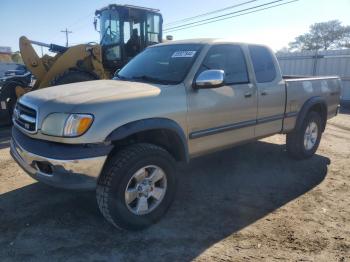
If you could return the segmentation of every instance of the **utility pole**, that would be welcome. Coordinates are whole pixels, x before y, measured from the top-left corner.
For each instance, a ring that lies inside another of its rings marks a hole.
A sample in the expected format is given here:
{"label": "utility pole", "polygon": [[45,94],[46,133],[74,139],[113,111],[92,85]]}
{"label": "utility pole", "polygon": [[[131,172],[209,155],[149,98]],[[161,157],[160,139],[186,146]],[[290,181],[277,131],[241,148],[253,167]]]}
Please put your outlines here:
{"label": "utility pole", "polygon": [[72,31],[68,31],[67,27],[65,30],[61,30],[61,32],[66,34],[66,47],[68,47],[68,40],[69,42],[68,34],[72,33]]}

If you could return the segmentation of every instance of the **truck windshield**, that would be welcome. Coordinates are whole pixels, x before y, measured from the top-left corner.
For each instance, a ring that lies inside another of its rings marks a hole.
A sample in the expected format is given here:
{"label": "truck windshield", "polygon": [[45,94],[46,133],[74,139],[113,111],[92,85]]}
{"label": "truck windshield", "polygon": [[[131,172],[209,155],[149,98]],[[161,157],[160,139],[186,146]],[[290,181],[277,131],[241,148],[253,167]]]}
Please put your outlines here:
{"label": "truck windshield", "polygon": [[119,16],[117,12],[108,10],[109,11],[104,11],[101,16],[100,24],[101,34],[101,44],[104,45],[118,44],[120,41],[120,35]]}
{"label": "truck windshield", "polygon": [[198,44],[178,44],[174,45],[155,46],[147,49],[138,55],[127,64],[127,65],[115,76],[120,79],[152,82],[162,84],[177,84],[183,81],[194,61],[201,49],[202,45]]}

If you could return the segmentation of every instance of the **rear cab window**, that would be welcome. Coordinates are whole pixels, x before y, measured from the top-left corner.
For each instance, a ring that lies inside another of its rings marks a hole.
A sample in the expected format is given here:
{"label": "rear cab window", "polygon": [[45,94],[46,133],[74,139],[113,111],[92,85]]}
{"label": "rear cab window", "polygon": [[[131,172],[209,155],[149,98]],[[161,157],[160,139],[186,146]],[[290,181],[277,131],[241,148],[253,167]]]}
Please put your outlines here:
{"label": "rear cab window", "polygon": [[248,83],[249,79],[246,62],[243,51],[239,45],[224,44],[220,45],[215,45],[211,47],[206,56],[199,70],[198,74],[206,70],[214,69],[219,70],[224,70],[225,74],[225,84],[239,84]]}
{"label": "rear cab window", "polygon": [[254,70],[256,78],[257,83],[265,83],[274,81],[276,77],[276,70],[273,58],[271,52],[266,47],[254,45],[249,45],[248,47]]}

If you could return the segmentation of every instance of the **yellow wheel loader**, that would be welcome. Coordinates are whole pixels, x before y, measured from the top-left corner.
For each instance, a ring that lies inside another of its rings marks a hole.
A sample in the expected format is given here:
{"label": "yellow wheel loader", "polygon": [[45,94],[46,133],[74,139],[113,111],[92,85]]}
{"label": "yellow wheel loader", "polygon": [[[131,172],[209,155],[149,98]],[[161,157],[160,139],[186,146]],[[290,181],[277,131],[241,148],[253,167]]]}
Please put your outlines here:
{"label": "yellow wheel loader", "polygon": [[[32,75],[19,76],[11,77],[2,83],[0,91],[0,115],[4,115],[5,110],[10,120],[17,98],[26,93],[31,91],[56,85],[100,79],[108,79],[112,77],[115,71],[119,69],[124,65],[132,58],[148,46],[162,42],[162,28],[163,20],[159,10],[128,5],[121,5],[111,4],[97,11],[96,9],[94,23],[95,28],[100,34],[100,43],[91,43],[78,45],[69,47],[65,47],[53,44],[47,44],[36,41],[32,41],[23,36],[19,39],[20,52],[25,65]],[[37,45],[49,48],[49,51],[57,54],[54,56],[45,55],[40,58],[34,50],[33,45]]]}

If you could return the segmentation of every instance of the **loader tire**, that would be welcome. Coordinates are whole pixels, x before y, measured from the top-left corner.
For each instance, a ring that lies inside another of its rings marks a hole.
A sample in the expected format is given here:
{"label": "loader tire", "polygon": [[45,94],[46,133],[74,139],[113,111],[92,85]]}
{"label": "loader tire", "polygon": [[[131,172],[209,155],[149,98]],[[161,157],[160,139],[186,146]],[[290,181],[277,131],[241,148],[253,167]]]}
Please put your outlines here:
{"label": "loader tire", "polygon": [[62,85],[72,83],[88,81],[96,80],[99,78],[98,77],[93,75],[93,74],[83,71],[75,70],[69,70],[58,76],[53,80],[52,80],[50,84],[51,86]]}
{"label": "loader tire", "polygon": [[0,99],[2,115],[6,115],[8,116],[6,120],[0,122],[2,122],[6,124],[10,124],[14,108],[17,101],[17,97],[16,95],[15,88],[20,85],[17,82],[13,81],[8,81],[3,84],[1,88],[0,95]]}

